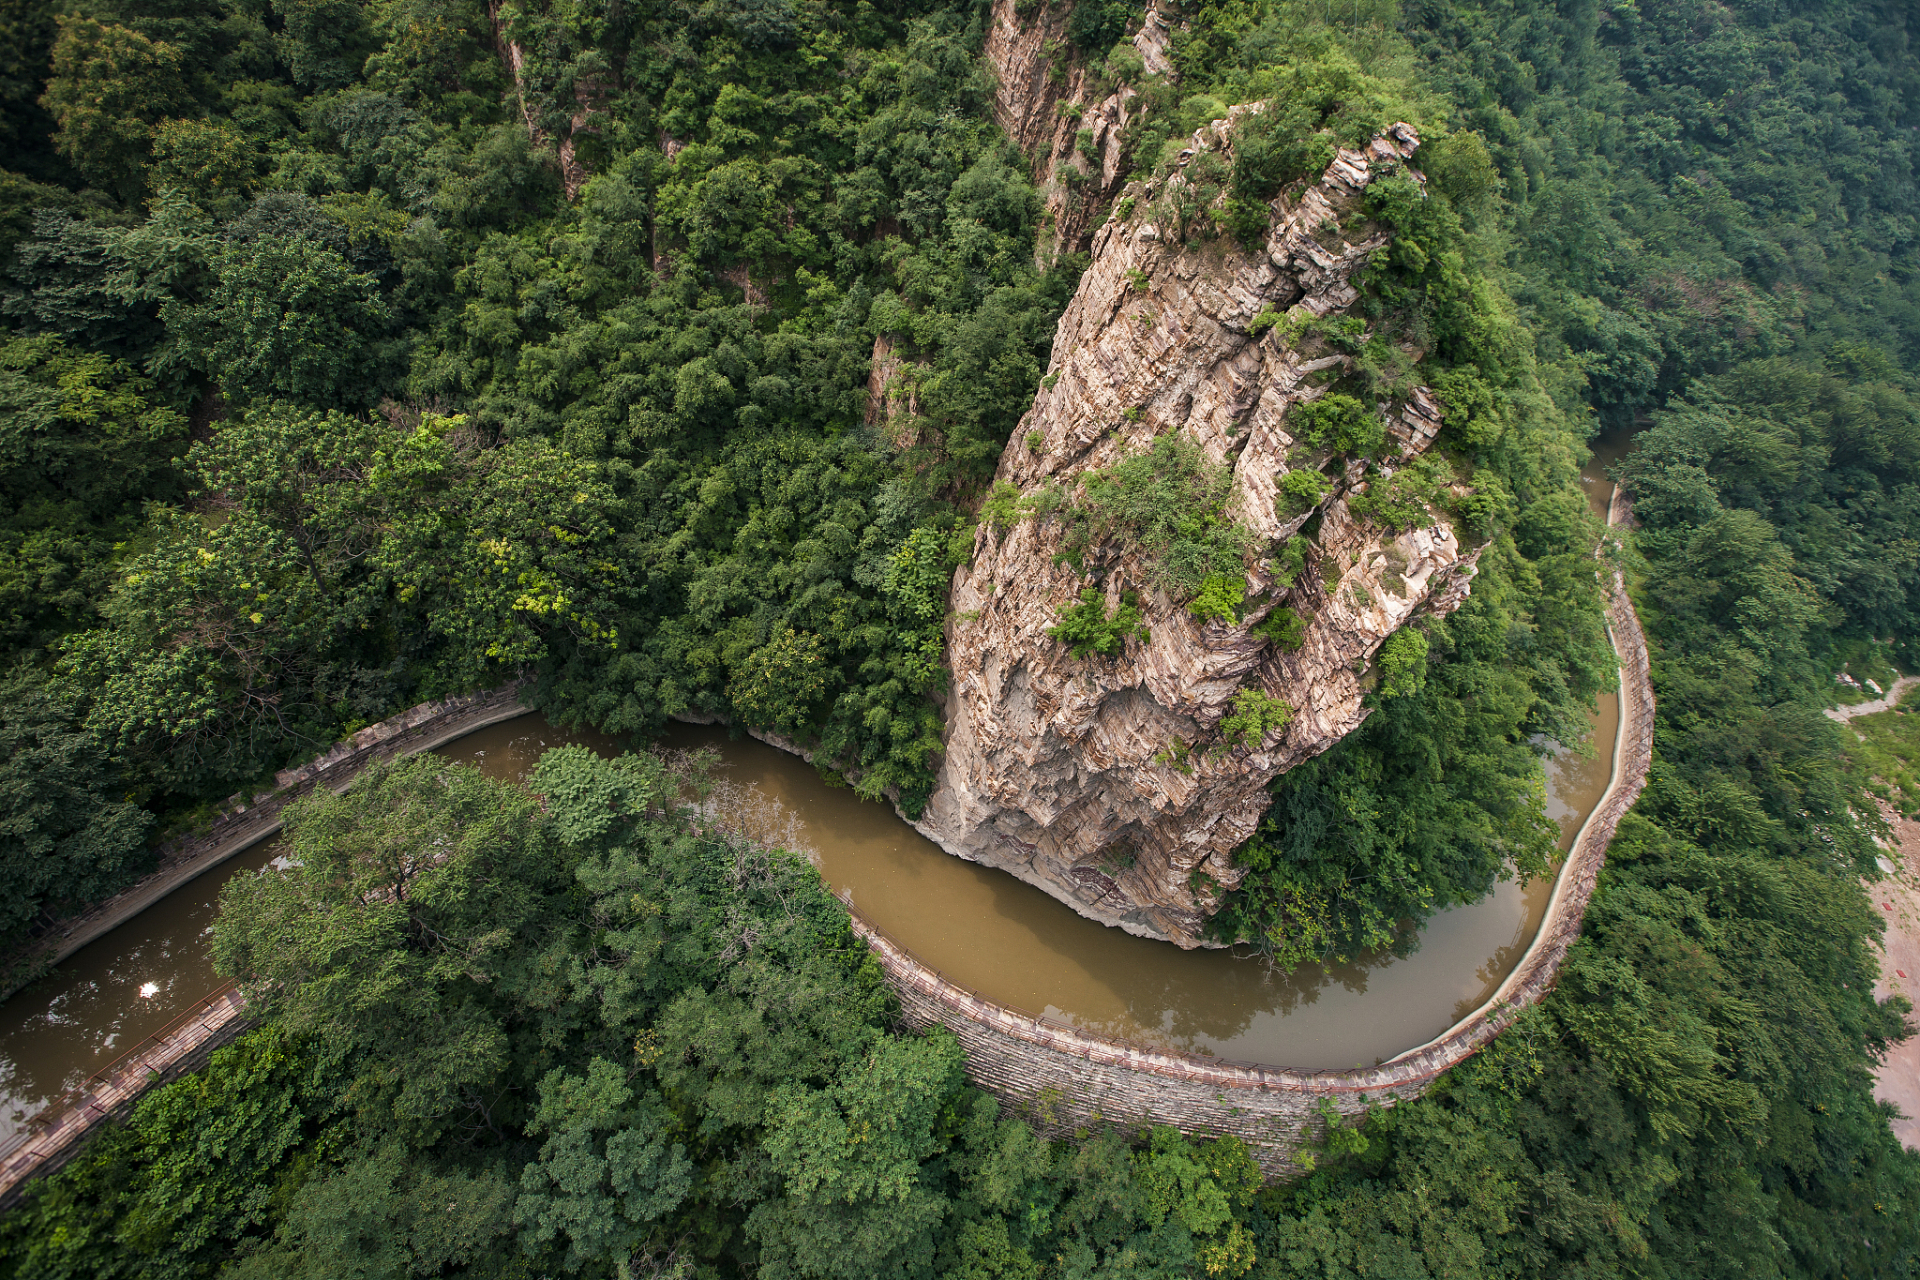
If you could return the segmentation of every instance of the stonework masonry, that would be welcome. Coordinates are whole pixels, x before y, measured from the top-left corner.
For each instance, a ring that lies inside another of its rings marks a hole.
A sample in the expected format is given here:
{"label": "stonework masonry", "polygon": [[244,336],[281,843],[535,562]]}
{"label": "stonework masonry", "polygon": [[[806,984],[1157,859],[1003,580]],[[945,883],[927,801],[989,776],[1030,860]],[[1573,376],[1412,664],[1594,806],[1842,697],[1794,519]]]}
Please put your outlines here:
{"label": "stonework masonry", "polygon": [[480,728],[527,713],[516,684],[493,690],[424,703],[356,733],[313,760],[276,773],[274,790],[255,796],[250,804],[236,796],[204,831],[181,837],[160,848],[157,868],[120,893],[53,927],[4,965],[6,995],[37,972],[64,959],[201,874],[278,832],[284,806],[322,786],[342,791],[368,762],[428,751]]}
{"label": "stonework masonry", "polygon": [[[982,1088],[1034,1115],[1056,1131],[1100,1123],[1162,1123],[1196,1135],[1235,1135],[1246,1141],[1269,1178],[1299,1173],[1298,1152],[1320,1124],[1319,1109],[1327,1099],[1342,1117],[1419,1096],[1439,1076],[1490,1043],[1519,1012],[1549,992],[1580,925],[1619,820],[1640,795],[1650,765],[1655,709],[1646,642],[1619,569],[1612,568],[1607,621],[1619,662],[1620,710],[1611,783],[1582,827],[1561,867],[1539,930],[1520,962],[1485,1004],[1433,1041],[1371,1068],[1340,1071],[1292,1071],[1147,1049],[1008,1009],[944,978],[856,916],[855,924],[882,962],[908,1027],[947,1027],[967,1051],[969,1076]],[[1611,516],[1625,521],[1625,505],[1617,500]]]}
{"label": "stonework masonry", "polygon": [[[1535,939],[1517,966],[1485,1004],[1440,1037],[1374,1067],[1343,1071],[1300,1071],[1221,1060],[1129,1044],[1005,1007],[948,980],[854,913],[852,923],[879,960],[908,1028],[945,1027],[966,1051],[969,1075],[980,1087],[1033,1116],[1054,1133],[1102,1123],[1167,1124],[1194,1135],[1241,1137],[1270,1178],[1300,1172],[1299,1153],[1315,1136],[1326,1100],[1343,1118],[1419,1096],[1438,1076],[1484,1047],[1523,1009],[1550,990],[1580,925],[1618,821],[1639,796],[1650,764],[1655,710],[1645,639],[1619,569],[1612,568],[1607,621],[1620,666],[1620,711],[1611,782],[1572,843]],[[217,992],[177,1024],[94,1078],[35,1122],[23,1143],[0,1155],[0,1209],[15,1203],[26,1181],[61,1167],[103,1122],[122,1116],[144,1090],[204,1065],[211,1052],[248,1025],[237,991]],[[174,870],[199,862],[193,874],[276,831],[284,804],[320,785],[340,790],[370,761],[423,751],[526,711],[511,686],[490,693],[424,705],[364,732],[308,765],[281,775],[282,789],[224,817],[212,831],[175,849]],[[774,735],[755,734],[782,749],[805,755],[800,746]],[[1621,525],[1631,514],[1616,494],[1610,520]]]}
{"label": "stonework masonry", "polygon": [[0,1152],[0,1211],[15,1207],[30,1180],[56,1172],[83,1149],[88,1138],[104,1123],[125,1118],[144,1091],[204,1067],[214,1052],[250,1026],[239,991],[230,985],[207,998],[165,1030],[148,1039],[51,1105]]}

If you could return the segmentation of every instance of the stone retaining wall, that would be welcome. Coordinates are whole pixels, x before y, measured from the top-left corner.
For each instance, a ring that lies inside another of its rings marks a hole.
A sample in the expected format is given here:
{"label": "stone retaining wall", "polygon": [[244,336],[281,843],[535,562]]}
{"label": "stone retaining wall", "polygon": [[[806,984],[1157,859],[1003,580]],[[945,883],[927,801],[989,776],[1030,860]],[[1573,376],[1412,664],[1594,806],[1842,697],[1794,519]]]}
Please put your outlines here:
{"label": "stone retaining wall", "polygon": [[520,702],[518,683],[494,690],[423,704],[359,732],[309,763],[277,773],[275,790],[257,795],[252,804],[237,803],[217,816],[206,830],[176,840],[161,848],[158,867],[124,891],[63,922],[25,948],[5,966],[7,995],[35,972],[64,959],[197,876],[278,832],[284,807],[320,786],[342,791],[368,763],[429,750],[494,723],[528,712]]}
{"label": "stone retaining wall", "polygon": [[55,1172],[85,1148],[85,1141],[104,1121],[124,1119],[144,1091],[205,1066],[217,1048],[231,1041],[250,1025],[240,992],[230,985],[208,997],[187,1014],[46,1108],[0,1156],[0,1211],[15,1206],[29,1180]]}
{"label": "stone retaining wall", "polygon": [[[1620,571],[1614,569],[1607,620],[1620,666],[1620,710],[1611,783],[1573,841],[1534,942],[1491,999],[1436,1040],[1372,1068],[1312,1072],[1241,1064],[1133,1045],[1016,1012],[951,982],[855,914],[852,923],[879,959],[909,1027],[945,1026],[961,1041],[974,1082],[1057,1131],[1102,1122],[1170,1124],[1188,1133],[1242,1137],[1271,1178],[1299,1171],[1296,1154],[1312,1132],[1325,1099],[1344,1117],[1420,1095],[1439,1074],[1469,1058],[1551,988],[1580,924],[1619,820],[1639,796],[1650,764],[1655,711],[1646,643]],[[368,762],[426,750],[526,711],[511,686],[484,694],[424,705],[363,732],[310,764],[278,775],[279,789],[219,817],[209,832],[173,845],[157,872],[59,934],[63,957],[185,881],[275,832],[284,805],[321,785],[341,791]],[[219,993],[169,1039],[72,1102],[0,1167],[0,1208],[15,1199],[24,1180],[65,1163],[100,1120],[122,1112],[146,1086],[193,1069],[244,1026],[236,993]],[[766,735],[755,735],[803,756],[797,745]],[[1623,504],[1615,504],[1614,520],[1627,518]]]}
{"label": "stone retaining wall", "polygon": [[969,1075],[980,1087],[1029,1111],[1054,1131],[1104,1121],[1168,1123],[1188,1133],[1240,1136],[1272,1178],[1299,1171],[1295,1155],[1315,1124],[1324,1098],[1343,1116],[1418,1096],[1439,1074],[1469,1058],[1551,988],[1568,949],[1578,937],[1584,912],[1618,823],[1640,794],[1650,765],[1655,711],[1646,642],[1620,572],[1614,569],[1607,619],[1620,666],[1620,713],[1611,783],[1575,837],[1534,942],[1491,999],[1440,1037],[1373,1068],[1317,1072],[1232,1064],[1193,1055],[1149,1050],[1014,1012],[949,981],[857,916],[853,925],[872,947],[901,1003],[903,1022],[912,1027],[946,1026],[967,1052]]}

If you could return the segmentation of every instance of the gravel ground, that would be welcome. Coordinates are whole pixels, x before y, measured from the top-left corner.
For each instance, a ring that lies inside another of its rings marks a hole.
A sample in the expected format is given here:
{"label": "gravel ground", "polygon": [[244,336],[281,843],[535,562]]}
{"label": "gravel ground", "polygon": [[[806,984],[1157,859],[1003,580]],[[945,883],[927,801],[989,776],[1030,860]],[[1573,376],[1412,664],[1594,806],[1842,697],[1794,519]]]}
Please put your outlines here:
{"label": "gravel ground", "polygon": [[[1875,987],[1876,999],[1897,991],[1907,996],[1920,1009],[1920,823],[1901,818],[1885,809],[1898,837],[1898,864],[1893,875],[1866,886],[1874,904],[1887,920],[1881,976]],[[1893,1047],[1877,1074],[1876,1097],[1897,1105],[1905,1118],[1894,1121],[1893,1129],[1906,1147],[1920,1151],[1920,1035],[1916,1035]]]}

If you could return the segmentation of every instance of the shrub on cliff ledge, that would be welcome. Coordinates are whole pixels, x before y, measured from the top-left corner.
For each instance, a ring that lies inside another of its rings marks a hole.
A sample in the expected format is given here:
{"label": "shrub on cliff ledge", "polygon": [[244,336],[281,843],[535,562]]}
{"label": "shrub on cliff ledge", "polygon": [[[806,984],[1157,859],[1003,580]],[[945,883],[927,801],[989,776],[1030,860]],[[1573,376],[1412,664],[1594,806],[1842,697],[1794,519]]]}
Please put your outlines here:
{"label": "shrub on cliff ledge", "polygon": [[1123,594],[1122,601],[1111,615],[1107,615],[1104,598],[1098,589],[1088,586],[1079,593],[1078,603],[1061,607],[1058,613],[1059,624],[1047,630],[1048,637],[1067,645],[1075,659],[1082,660],[1094,653],[1109,657],[1119,653],[1129,635],[1144,641],[1150,638],[1150,630],[1142,624],[1137,598],[1131,591]]}
{"label": "shrub on cliff ledge", "polygon": [[1075,560],[1097,542],[1115,541],[1141,557],[1153,584],[1186,598],[1200,591],[1210,574],[1236,572],[1254,543],[1254,533],[1226,511],[1233,486],[1229,469],[1211,460],[1199,445],[1177,430],[1156,438],[1150,450],[1127,457],[1108,469],[1088,472],[1080,478],[1080,495],[1064,514],[1069,523],[1065,553]]}
{"label": "shrub on cliff ledge", "polygon": [[1258,689],[1242,689],[1236,696],[1232,709],[1219,723],[1222,752],[1240,746],[1259,748],[1268,736],[1285,728],[1294,716],[1294,707],[1283,699],[1271,696]]}

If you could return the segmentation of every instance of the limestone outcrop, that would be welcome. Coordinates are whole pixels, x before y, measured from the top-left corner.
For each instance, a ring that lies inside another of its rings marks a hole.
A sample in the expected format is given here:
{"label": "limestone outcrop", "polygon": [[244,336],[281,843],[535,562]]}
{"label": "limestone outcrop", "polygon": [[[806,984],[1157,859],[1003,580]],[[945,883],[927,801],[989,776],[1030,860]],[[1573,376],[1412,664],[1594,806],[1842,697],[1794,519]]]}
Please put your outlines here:
{"label": "limestone outcrop", "polygon": [[[1083,249],[1096,223],[1103,218],[1125,178],[1124,134],[1131,121],[1137,92],[1132,86],[1102,84],[1098,67],[1071,57],[1066,37],[1070,5],[1046,5],[1023,17],[1017,0],[995,0],[983,52],[996,81],[994,108],[997,123],[1032,158],[1045,203],[1047,233],[1042,239],[1042,256]],[[1170,27],[1158,4],[1150,4],[1131,40],[1147,75],[1171,75]],[[1105,50],[1091,56],[1104,60]]]}
{"label": "limestone outcrop", "polygon": [[[1318,398],[1352,366],[1352,319],[1344,349],[1316,336],[1359,301],[1352,277],[1389,235],[1365,217],[1363,190],[1385,171],[1410,168],[1418,137],[1399,124],[1361,151],[1341,150],[1321,177],[1275,198],[1265,244],[1251,251],[1222,236],[1183,243],[1166,212],[1184,194],[1193,156],[1229,162],[1234,125],[1256,107],[1242,107],[1194,135],[1184,167],[1159,185],[1133,183],[1121,210],[1092,235],[1093,259],[1058,327],[1049,374],[999,463],[996,480],[1025,494],[1074,492],[1079,479],[1152,447],[1157,436],[1180,431],[1232,475],[1229,508],[1255,534],[1256,549],[1243,560],[1245,602],[1239,617],[1201,621],[1122,538],[1063,560],[1068,523],[1056,515],[980,524],[970,564],[957,571],[951,590],[946,752],[920,829],[953,854],[1006,869],[1109,925],[1194,946],[1221,890],[1240,881],[1229,855],[1257,829],[1272,778],[1332,745],[1363,722],[1370,664],[1384,640],[1421,613],[1453,610],[1466,596],[1477,552],[1433,509],[1397,530],[1356,513],[1351,501],[1426,451],[1441,423],[1442,407],[1421,387],[1381,409],[1389,440],[1374,468],[1298,439],[1290,408]],[[1133,591],[1150,639],[1128,638],[1118,654],[1077,659],[1047,632],[1086,586],[1098,587],[1111,611]],[[1226,741],[1219,726],[1246,689],[1290,704],[1291,722],[1251,744]],[[1285,475],[1307,467],[1323,473],[1328,492],[1307,508],[1279,494]],[[1287,648],[1254,629],[1283,606],[1306,621],[1297,648]],[[1304,530],[1305,563],[1294,573],[1273,557]]]}

